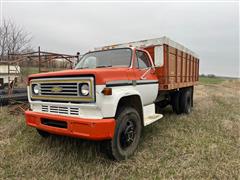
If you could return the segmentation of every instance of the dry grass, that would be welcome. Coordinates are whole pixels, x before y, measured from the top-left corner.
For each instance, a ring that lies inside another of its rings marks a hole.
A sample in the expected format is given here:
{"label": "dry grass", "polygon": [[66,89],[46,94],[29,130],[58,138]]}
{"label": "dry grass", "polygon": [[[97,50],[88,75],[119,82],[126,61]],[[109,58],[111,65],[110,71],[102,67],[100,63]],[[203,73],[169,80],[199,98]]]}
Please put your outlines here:
{"label": "dry grass", "polygon": [[240,81],[226,81],[218,84],[200,84],[195,89],[194,111],[189,115],[182,115],[178,116],[172,113],[170,108],[164,109],[164,118],[144,129],[140,145],[136,153],[131,159],[120,162],[112,162],[99,152],[99,143],[64,137],[60,137],[54,136],[48,139],[44,139],[39,136],[33,128],[26,127],[23,116],[12,116],[7,113],[7,108],[0,109],[0,179],[12,178],[17,179],[21,178],[32,179],[110,179],[114,178],[121,179],[153,179],[157,178],[178,179],[240,179],[240,114],[239,110],[240,98]]}

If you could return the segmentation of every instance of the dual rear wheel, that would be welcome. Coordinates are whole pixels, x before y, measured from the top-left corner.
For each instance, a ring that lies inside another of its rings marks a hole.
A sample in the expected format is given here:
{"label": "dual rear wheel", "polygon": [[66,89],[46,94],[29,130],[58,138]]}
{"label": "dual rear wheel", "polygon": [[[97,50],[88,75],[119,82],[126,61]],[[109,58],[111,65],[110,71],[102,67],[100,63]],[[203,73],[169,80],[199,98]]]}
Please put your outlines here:
{"label": "dual rear wheel", "polygon": [[193,97],[192,88],[188,88],[177,91],[171,94],[171,103],[173,111],[177,114],[185,113],[188,114],[190,113],[193,105]]}

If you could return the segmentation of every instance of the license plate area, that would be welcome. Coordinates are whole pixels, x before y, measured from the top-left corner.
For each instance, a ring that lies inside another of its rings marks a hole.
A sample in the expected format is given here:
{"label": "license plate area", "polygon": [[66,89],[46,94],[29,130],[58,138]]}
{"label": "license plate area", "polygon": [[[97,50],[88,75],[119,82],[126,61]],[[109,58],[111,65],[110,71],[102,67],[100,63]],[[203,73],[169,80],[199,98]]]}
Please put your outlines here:
{"label": "license plate area", "polygon": [[50,119],[42,118],[41,120],[41,124],[48,126],[56,127],[59,128],[63,128],[67,129],[67,122],[63,121],[52,120]]}

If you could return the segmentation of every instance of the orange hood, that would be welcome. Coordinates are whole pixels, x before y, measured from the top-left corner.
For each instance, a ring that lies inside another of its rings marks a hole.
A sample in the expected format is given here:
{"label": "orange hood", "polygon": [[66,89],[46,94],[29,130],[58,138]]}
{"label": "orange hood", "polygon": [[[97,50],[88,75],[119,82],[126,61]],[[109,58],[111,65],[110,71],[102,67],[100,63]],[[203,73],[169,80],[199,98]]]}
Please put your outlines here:
{"label": "orange hood", "polygon": [[81,69],[67,70],[52,72],[42,73],[30,75],[28,79],[30,81],[31,79],[40,78],[60,77],[66,77],[86,75],[90,75],[95,77],[96,84],[101,85],[101,84],[105,84],[107,81],[120,80],[128,80],[129,78],[129,73],[131,69],[129,68],[98,68],[94,69]]}

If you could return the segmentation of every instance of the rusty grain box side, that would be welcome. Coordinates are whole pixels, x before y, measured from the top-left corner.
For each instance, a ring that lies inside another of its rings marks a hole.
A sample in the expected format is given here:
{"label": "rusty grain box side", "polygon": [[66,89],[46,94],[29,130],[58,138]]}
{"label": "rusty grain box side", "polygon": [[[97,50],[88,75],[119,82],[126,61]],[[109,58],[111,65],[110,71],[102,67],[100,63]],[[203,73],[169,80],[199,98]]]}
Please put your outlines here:
{"label": "rusty grain box side", "polygon": [[164,44],[164,63],[163,67],[159,67],[155,69],[159,78],[160,86],[160,90],[170,90],[195,85],[198,80],[199,72],[199,59],[190,54],[189,54],[178,49]]}

